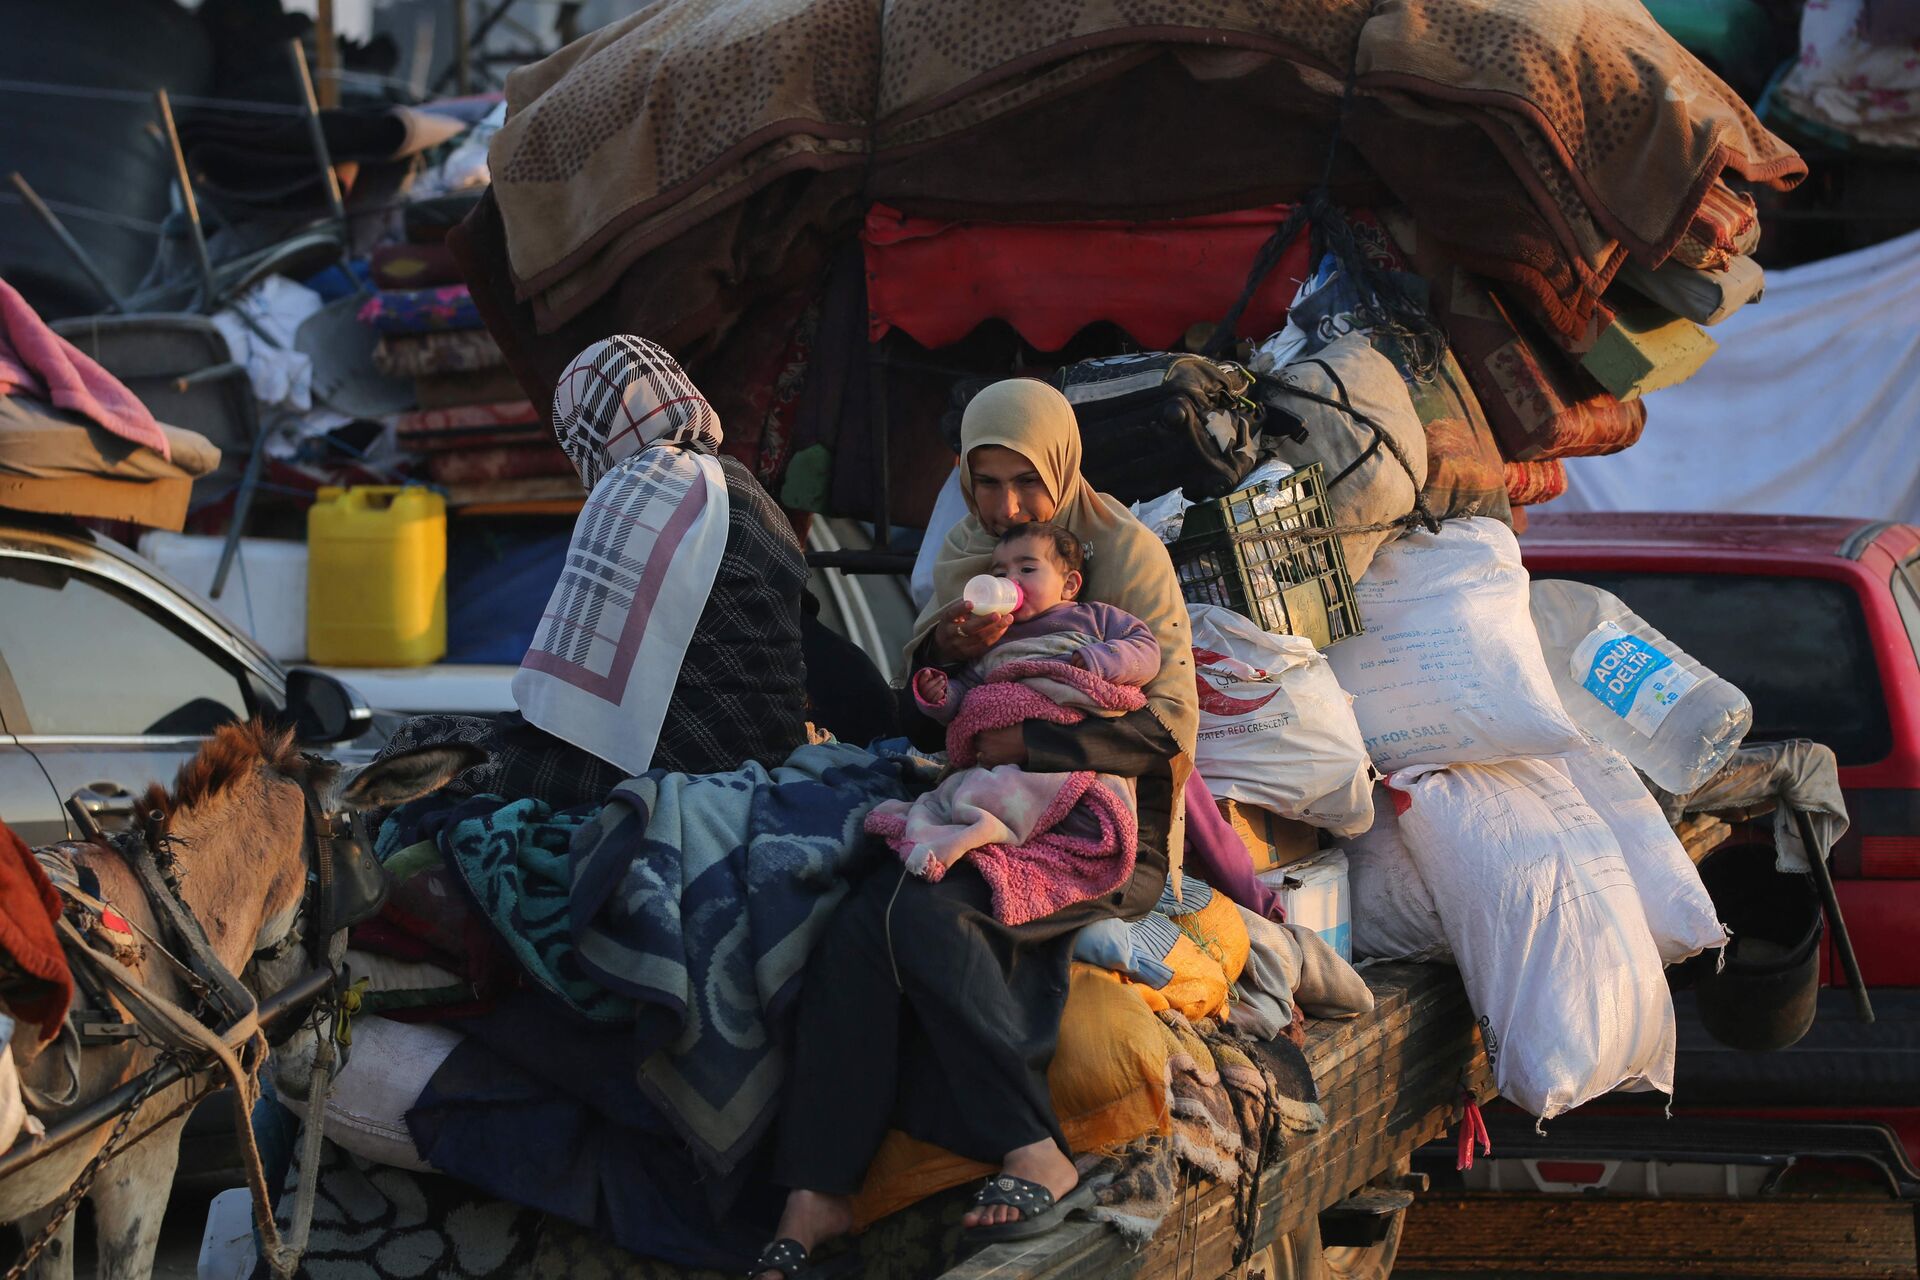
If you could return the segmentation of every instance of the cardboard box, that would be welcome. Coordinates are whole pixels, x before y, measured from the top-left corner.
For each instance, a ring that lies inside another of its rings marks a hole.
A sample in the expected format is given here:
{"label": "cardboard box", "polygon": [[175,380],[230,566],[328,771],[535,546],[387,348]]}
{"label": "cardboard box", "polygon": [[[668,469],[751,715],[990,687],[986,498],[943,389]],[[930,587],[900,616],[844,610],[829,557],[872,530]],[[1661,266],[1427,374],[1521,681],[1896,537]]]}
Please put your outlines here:
{"label": "cardboard box", "polygon": [[1319,849],[1319,829],[1305,823],[1288,819],[1269,810],[1232,800],[1218,801],[1222,815],[1247,846],[1256,873],[1277,869],[1313,856]]}

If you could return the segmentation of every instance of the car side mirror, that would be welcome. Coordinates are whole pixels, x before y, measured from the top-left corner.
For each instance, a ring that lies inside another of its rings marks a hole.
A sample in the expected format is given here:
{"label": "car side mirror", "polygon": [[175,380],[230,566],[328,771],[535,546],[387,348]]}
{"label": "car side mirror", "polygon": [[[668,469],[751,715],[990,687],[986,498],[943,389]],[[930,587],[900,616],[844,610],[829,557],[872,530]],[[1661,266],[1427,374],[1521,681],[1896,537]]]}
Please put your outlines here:
{"label": "car side mirror", "polygon": [[298,741],[311,744],[329,744],[357,739],[373,725],[372,712],[358,694],[333,675],[307,668],[296,668],[288,672],[285,691],[287,713],[293,723]]}

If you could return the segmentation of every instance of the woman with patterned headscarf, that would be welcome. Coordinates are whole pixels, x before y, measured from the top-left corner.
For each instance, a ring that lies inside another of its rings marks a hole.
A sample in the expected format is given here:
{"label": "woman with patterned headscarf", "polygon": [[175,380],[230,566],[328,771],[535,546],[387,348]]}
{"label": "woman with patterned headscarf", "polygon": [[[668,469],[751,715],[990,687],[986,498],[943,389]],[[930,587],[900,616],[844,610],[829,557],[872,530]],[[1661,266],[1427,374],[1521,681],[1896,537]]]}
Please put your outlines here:
{"label": "woman with patterned headscarf", "polygon": [[806,740],[799,597],[807,579],[803,553],[778,507],[742,465],[717,453],[722,437],[718,415],[669,354],[645,339],[623,335],[598,342],[575,358],[555,387],[555,434],[591,491],[540,626],[512,686],[516,704],[527,721],[635,775],[657,766],[685,772],[725,772],[753,759],[772,767]]}
{"label": "woman with patterned headscarf", "polygon": [[807,740],[800,601],[807,575],[803,552],[781,510],[743,465],[718,453],[723,431],[716,411],[667,352],[648,340],[620,334],[587,347],[563,373],[554,396],[554,433],[590,492],[575,526],[563,567],[512,689],[518,713],[495,718],[427,716],[408,721],[386,750],[452,740],[475,742],[491,757],[447,788],[448,798],[487,792],[564,807],[601,801],[614,785],[653,767],[688,773],[728,772],[751,760],[773,768]]}

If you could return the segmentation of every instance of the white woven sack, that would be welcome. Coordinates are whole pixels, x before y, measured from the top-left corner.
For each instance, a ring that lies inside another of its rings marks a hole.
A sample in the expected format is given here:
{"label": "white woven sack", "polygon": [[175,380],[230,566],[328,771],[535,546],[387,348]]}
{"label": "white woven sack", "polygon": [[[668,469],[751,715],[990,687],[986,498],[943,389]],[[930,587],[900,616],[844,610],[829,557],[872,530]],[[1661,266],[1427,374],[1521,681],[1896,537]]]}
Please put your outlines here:
{"label": "white woven sack", "polygon": [[1560,769],[1543,761],[1512,762],[1396,772],[1388,783],[1409,797],[1400,832],[1433,897],[1482,1031],[1500,1094],[1543,1120],[1614,1090],[1672,1092],[1676,1023],[1663,969],[1628,867],[1611,832]]}
{"label": "white woven sack", "polygon": [[1706,949],[1724,946],[1728,937],[1699,872],[1629,760],[1601,742],[1588,737],[1582,747],[1563,759],[1579,792],[1613,832],[1634,879],[1655,943],[1665,964],[1678,963]]}
{"label": "white woven sack", "polygon": [[1349,883],[1352,900],[1353,950],[1357,957],[1391,960],[1452,962],[1452,955],[1432,896],[1404,844],[1390,793],[1383,785],[1374,787],[1374,823],[1370,830],[1347,841]]}
{"label": "white woven sack", "polygon": [[[433,1075],[464,1038],[456,1031],[435,1024],[405,1023],[367,1014],[354,1020],[352,1054],[336,1079],[325,1107],[325,1137],[346,1151],[375,1163],[418,1172],[432,1172],[432,1168],[419,1154],[405,1120]],[[305,1117],[308,1110],[304,1101],[282,1098],[294,1110]]]}
{"label": "white woven sack", "polygon": [[1200,707],[1195,766],[1215,797],[1255,805],[1345,836],[1368,829],[1373,818],[1369,762],[1351,704],[1327,662],[1310,641],[1297,636],[1265,632],[1247,618],[1217,605],[1189,605]]}
{"label": "white woven sack", "polygon": [[1421,764],[1437,765],[1551,757],[1576,749],[1581,739],[1555,691],[1529,611],[1529,579],[1511,530],[1495,519],[1467,518],[1445,522],[1438,533],[1415,531],[1382,547],[1354,589],[1365,632],[1331,647],[1326,655],[1341,686],[1354,698],[1353,708],[1373,762],[1384,772]]}

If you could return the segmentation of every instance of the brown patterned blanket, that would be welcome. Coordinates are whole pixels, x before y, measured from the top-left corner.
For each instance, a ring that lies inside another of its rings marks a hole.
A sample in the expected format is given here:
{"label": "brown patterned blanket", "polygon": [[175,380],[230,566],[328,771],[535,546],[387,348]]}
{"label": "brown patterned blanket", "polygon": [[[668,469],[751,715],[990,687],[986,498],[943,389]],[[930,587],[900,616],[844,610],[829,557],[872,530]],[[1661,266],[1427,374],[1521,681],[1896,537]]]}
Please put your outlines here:
{"label": "brown patterned blanket", "polygon": [[651,6],[509,77],[510,120],[493,141],[491,163],[511,296],[549,334],[605,297],[643,257],[790,179],[816,191],[751,208],[731,233],[734,253],[711,255],[719,290],[768,273],[747,247],[791,245],[798,218],[825,235],[843,234],[859,215],[862,194],[910,209],[1003,205],[1046,217],[1142,217],[1247,207],[1316,181],[1349,75],[1357,94],[1346,140],[1422,221],[1446,227],[1464,264],[1520,285],[1550,324],[1576,335],[1627,253],[1655,266],[1676,248],[1721,172],[1786,187],[1805,173],[1800,157],[1764,129],[1733,92],[1661,30],[1636,0],[1062,0],[1041,7],[1009,0],[684,0]]}

